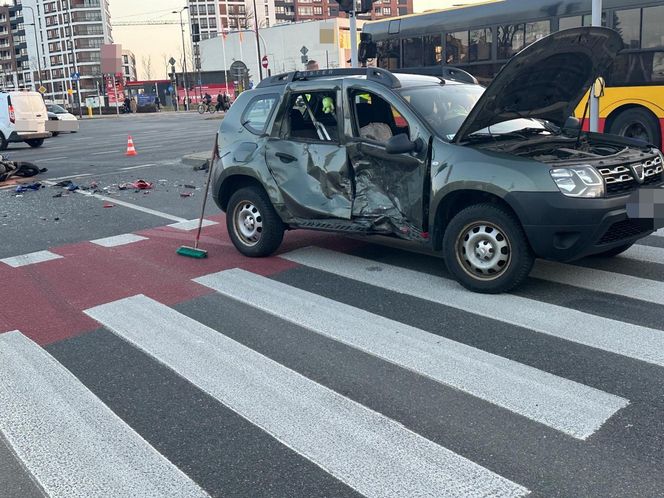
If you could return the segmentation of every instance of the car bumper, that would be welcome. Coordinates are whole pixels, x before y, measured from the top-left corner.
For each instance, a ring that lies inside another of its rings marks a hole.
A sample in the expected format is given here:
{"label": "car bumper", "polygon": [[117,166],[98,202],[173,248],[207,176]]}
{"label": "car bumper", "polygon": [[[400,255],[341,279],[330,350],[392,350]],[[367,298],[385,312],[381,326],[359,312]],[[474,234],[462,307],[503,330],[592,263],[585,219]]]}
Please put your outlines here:
{"label": "car bumper", "polygon": [[49,132],[57,132],[57,133],[79,131],[79,124],[77,120],[49,120],[46,124],[46,130]]}
{"label": "car bumper", "polygon": [[604,252],[616,247],[630,244],[664,226],[664,217],[637,218],[628,216],[628,204],[633,197],[627,195],[604,199],[574,199],[555,192],[542,193],[530,192],[509,193],[506,199],[515,210],[521,221],[531,246],[538,257],[560,261],[569,261]]}
{"label": "car bumper", "polygon": [[42,139],[48,138],[52,136],[50,132],[13,132],[8,139],[9,142],[23,142],[27,140]]}

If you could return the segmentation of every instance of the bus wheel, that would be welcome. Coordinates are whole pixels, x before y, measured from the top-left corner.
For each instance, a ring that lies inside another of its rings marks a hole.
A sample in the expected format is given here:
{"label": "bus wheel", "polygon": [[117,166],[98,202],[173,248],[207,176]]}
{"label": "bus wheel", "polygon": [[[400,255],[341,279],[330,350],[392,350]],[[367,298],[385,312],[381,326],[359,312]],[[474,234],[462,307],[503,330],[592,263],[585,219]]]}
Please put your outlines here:
{"label": "bus wheel", "polygon": [[648,110],[641,108],[631,108],[620,113],[613,121],[610,127],[609,133],[642,140],[661,148],[661,136],[659,123],[656,117]]}

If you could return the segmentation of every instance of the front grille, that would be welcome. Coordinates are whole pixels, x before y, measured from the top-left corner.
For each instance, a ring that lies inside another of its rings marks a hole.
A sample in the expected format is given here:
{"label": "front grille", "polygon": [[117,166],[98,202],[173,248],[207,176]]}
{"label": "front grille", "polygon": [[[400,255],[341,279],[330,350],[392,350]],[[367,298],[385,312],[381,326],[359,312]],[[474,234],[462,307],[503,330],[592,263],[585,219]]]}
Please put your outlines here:
{"label": "front grille", "polygon": [[598,242],[599,245],[617,242],[621,240],[628,239],[653,230],[653,224],[652,220],[642,219],[627,219],[613,224],[609,228]]}
{"label": "front grille", "polygon": [[605,180],[606,187],[608,195],[617,195],[629,192],[635,190],[640,184],[647,185],[657,184],[663,181],[664,172],[664,165],[661,158],[658,156],[642,163],[633,163],[626,165],[622,165],[598,168],[598,170]]}

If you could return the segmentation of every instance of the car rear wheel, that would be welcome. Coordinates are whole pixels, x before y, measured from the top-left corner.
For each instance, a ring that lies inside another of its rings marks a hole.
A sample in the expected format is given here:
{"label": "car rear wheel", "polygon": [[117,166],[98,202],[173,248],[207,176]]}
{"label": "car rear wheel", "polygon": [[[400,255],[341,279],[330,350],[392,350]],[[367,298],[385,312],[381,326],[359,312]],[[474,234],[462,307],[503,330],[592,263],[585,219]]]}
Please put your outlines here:
{"label": "car rear wheel", "polygon": [[44,139],[30,139],[32,140],[28,140],[24,141],[31,147],[34,148],[38,148],[42,146],[44,142]]}
{"label": "car rear wheel", "polygon": [[518,286],[527,278],[534,263],[534,256],[521,225],[514,215],[502,207],[491,204],[477,204],[464,209],[455,216],[446,228],[443,243],[443,252],[447,268],[460,284],[472,291],[484,293],[497,293],[506,292]]}
{"label": "car rear wheel", "polygon": [[274,208],[269,198],[263,189],[251,186],[243,188],[235,192],[230,198],[226,212],[226,222],[229,235],[236,249],[244,255],[251,257],[264,257],[273,254],[278,248],[283,240],[284,230],[284,225]]}
{"label": "car rear wheel", "polygon": [[632,247],[635,243],[630,243],[615,247],[609,250],[593,255],[596,257],[613,257],[618,255],[626,251]]}
{"label": "car rear wheel", "polygon": [[6,138],[3,133],[0,132],[0,150],[4,151],[5,150],[8,148],[8,142]]}
{"label": "car rear wheel", "polygon": [[632,108],[621,112],[613,121],[610,127],[609,133],[642,140],[661,148],[661,137],[659,123],[656,117],[650,111],[640,108]]}

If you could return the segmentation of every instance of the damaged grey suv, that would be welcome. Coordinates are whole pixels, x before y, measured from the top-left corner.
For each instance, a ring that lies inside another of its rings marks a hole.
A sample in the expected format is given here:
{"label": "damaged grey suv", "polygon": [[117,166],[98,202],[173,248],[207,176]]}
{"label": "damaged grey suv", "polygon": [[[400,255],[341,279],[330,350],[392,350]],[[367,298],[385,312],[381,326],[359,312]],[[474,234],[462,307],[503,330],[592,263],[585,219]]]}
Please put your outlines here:
{"label": "damaged grey suv", "polygon": [[391,73],[379,68],[288,73],[263,80],[256,89],[241,94],[223,121],[218,134],[213,190],[216,202],[227,214],[228,232],[238,251],[253,258],[270,255],[279,247],[285,230],[302,228],[351,234],[388,235],[442,252],[449,271],[462,285],[474,291],[492,293],[511,290],[526,279],[536,257],[567,262],[593,254],[616,255],[664,224],[662,209],[663,155],[651,144],[615,136],[581,132],[578,120],[569,117],[590,86],[609,67],[623,44],[619,35],[611,29],[586,27],[557,32],[529,46],[511,59],[485,90],[468,73],[444,68],[442,78]]}

